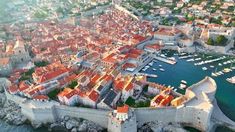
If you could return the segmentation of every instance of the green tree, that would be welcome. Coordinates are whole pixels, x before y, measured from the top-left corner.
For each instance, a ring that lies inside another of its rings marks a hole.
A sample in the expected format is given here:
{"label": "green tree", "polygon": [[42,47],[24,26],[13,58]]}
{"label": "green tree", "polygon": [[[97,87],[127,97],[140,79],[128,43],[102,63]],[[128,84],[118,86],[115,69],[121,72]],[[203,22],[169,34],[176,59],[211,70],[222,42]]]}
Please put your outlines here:
{"label": "green tree", "polygon": [[221,35],[217,37],[215,41],[217,45],[225,45],[227,41],[227,38],[225,36]]}
{"label": "green tree", "polygon": [[37,67],[43,67],[49,64],[49,62],[45,61],[37,61],[39,62],[34,62],[34,65]]}
{"label": "green tree", "polygon": [[68,86],[70,88],[74,89],[78,84],[76,80],[72,81]]}
{"label": "green tree", "polygon": [[56,99],[57,96],[60,91],[59,89],[56,89],[48,93],[48,97],[51,99]]}
{"label": "green tree", "polygon": [[214,42],[212,38],[209,38],[207,41],[208,46],[209,45],[213,45]]}

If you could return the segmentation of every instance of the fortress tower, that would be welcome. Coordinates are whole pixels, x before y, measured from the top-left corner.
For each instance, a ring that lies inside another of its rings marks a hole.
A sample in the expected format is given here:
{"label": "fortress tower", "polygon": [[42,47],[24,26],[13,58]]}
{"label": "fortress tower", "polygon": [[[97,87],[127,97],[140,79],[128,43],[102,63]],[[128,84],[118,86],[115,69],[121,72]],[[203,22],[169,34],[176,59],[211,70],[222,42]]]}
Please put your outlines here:
{"label": "fortress tower", "polygon": [[109,114],[108,121],[108,131],[113,132],[137,132],[136,116],[133,110],[129,109],[129,106],[127,105],[122,106],[124,107],[117,107],[117,110],[115,110]]}

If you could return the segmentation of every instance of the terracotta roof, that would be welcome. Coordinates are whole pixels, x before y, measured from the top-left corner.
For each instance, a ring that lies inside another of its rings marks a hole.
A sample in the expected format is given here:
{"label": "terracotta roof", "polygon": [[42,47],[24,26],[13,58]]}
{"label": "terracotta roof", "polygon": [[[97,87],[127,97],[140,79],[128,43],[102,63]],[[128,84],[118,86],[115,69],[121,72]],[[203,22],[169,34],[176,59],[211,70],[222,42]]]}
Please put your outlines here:
{"label": "terracotta roof", "polygon": [[8,58],[0,58],[0,65],[4,65],[2,66],[6,65],[10,63],[10,59]]}
{"label": "terracotta roof", "polygon": [[157,95],[156,99],[155,97],[155,102],[158,103],[160,103],[164,98],[164,96],[162,95]]}
{"label": "terracotta roof", "polygon": [[33,97],[33,99],[44,100],[49,100],[49,97],[45,95],[37,95]]}
{"label": "terracotta roof", "polygon": [[38,81],[40,83],[41,83],[54,78],[58,76],[67,72],[69,71],[66,69],[58,69],[58,70],[46,73],[41,76],[40,77]]}
{"label": "terracotta roof", "polygon": [[29,88],[29,85],[24,82],[26,81],[23,81],[19,83],[19,91],[23,91]]}
{"label": "terracotta roof", "polygon": [[128,91],[134,88],[134,87],[133,83],[129,83],[125,89],[127,91]]}
{"label": "terracotta roof", "polygon": [[67,94],[73,90],[70,88],[65,88],[64,90],[60,92],[57,96],[61,96],[62,97],[66,95]]}
{"label": "terracotta roof", "polygon": [[91,81],[95,83],[98,81],[100,81],[98,80],[102,77],[98,74],[97,74],[91,78]]}
{"label": "terracotta roof", "polygon": [[122,91],[124,87],[125,84],[124,81],[119,81],[118,84],[117,82],[115,86],[114,86],[116,90]]}
{"label": "terracotta roof", "polygon": [[128,105],[124,105],[123,107],[117,107],[117,112],[120,113],[128,113],[129,107]]}
{"label": "terracotta roof", "polygon": [[155,44],[151,45],[147,45],[146,48],[152,48],[150,49],[160,50],[161,46],[158,44]]}
{"label": "terracotta roof", "polygon": [[97,102],[99,97],[99,93],[94,90],[92,90],[92,91],[89,95],[89,97],[92,101]]}
{"label": "terracotta roof", "polygon": [[72,90],[72,91],[66,94],[65,96],[68,100],[69,99],[75,95],[78,95],[78,91],[76,90]]}
{"label": "terracotta roof", "polygon": [[8,88],[8,89],[11,94],[16,94],[14,93],[18,92],[18,88],[17,85],[13,85]]}
{"label": "terracotta roof", "polygon": [[134,68],[137,67],[135,64],[131,63],[126,63],[121,67],[124,69],[130,68]]}

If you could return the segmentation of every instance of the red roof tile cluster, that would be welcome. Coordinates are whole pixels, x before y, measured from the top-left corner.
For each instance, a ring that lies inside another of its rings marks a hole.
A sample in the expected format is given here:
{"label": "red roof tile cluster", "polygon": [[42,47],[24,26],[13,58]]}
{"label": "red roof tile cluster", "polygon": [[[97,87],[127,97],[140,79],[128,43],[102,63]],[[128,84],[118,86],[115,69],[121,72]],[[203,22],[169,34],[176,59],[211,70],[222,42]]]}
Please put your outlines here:
{"label": "red roof tile cluster", "polygon": [[153,45],[149,45],[145,46],[145,48],[154,49],[152,50],[157,50],[157,51],[161,49],[161,46],[158,44],[151,44]]}
{"label": "red roof tile cluster", "polygon": [[14,94],[18,92],[19,90],[17,85],[13,85],[9,87],[8,90],[11,94]]}
{"label": "red roof tile cluster", "polygon": [[37,95],[33,97],[33,99],[40,100],[49,100],[49,97],[45,95]]}
{"label": "red roof tile cluster", "polygon": [[120,113],[128,113],[129,109],[129,106],[127,105],[125,105],[121,107],[117,107],[117,112]]}
{"label": "red roof tile cluster", "polygon": [[57,77],[58,76],[67,72],[69,72],[69,69],[67,68],[63,65],[59,63],[53,63],[49,65],[44,67],[40,67],[36,68],[34,74],[33,72],[33,77],[37,83],[42,83],[50,80]]}
{"label": "red roof tile cluster", "polygon": [[99,98],[99,93],[94,90],[91,90],[93,91],[89,94],[88,98],[89,96],[89,100],[90,99],[95,102],[97,102]]}

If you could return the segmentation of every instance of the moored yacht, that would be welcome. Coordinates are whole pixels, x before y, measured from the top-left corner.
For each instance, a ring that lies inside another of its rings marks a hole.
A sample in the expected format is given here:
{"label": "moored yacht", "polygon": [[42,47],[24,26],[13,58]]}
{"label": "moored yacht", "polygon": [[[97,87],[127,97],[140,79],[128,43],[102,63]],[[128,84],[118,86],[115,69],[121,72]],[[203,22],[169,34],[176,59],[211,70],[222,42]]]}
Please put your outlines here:
{"label": "moored yacht", "polygon": [[181,80],[181,83],[179,87],[181,89],[185,89],[187,86],[187,82],[185,80]]}
{"label": "moored yacht", "polygon": [[235,75],[234,77],[228,78],[226,80],[231,83],[234,84],[235,84]]}
{"label": "moored yacht", "polygon": [[203,71],[207,70],[207,67],[203,67],[202,70],[205,70]]}
{"label": "moored yacht", "polygon": [[224,68],[223,71],[225,73],[226,73],[233,71],[229,68]]}
{"label": "moored yacht", "polygon": [[211,76],[216,77],[218,76],[217,73],[212,72],[211,75]]}

